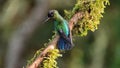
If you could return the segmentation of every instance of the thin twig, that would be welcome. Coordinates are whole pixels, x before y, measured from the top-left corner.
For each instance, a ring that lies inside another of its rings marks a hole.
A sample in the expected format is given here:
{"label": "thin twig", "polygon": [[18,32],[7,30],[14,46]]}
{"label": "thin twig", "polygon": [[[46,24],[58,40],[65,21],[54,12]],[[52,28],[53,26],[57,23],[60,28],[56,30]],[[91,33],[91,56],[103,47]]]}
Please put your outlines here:
{"label": "thin twig", "polygon": [[[48,50],[53,49],[56,47],[57,42],[59,38],[59,35],[55,35],[57,36],[48,44],[48,47],[44,48],[46,49],[42,51],[44,52],[40,52],[42,53],[38,56],[40,57],[37,57],[35,61],[29,66],[26,68],[38,68],[38,67],[41,63],[46,55],[48,51]],[[79,12],[77,13],[70,19],[69,24],[70,31],[72,31],[72,30],[74,26],[77,22],[78,20],[82,19],[83,15],[83,12]]]}

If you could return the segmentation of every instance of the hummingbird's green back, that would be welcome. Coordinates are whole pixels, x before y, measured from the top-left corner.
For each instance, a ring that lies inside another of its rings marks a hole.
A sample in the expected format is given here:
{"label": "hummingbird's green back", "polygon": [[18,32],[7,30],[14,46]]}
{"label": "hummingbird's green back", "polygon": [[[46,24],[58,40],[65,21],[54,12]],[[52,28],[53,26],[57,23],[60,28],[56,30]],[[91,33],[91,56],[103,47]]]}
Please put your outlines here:
{"label": "hummingbird's green back", "polygon": [[70,35],[70,30],[69,29],[68,22],[59,14],[57,10],[51,10],[50,12],[49,10],[48,17],[55,19],[54,20],[54,26],[55,30],[59,35],[60,37],[57,44],[58,45],[58,49],[63,50],[67,50],[71,49],[73,45],[72,44],[72,39]]}

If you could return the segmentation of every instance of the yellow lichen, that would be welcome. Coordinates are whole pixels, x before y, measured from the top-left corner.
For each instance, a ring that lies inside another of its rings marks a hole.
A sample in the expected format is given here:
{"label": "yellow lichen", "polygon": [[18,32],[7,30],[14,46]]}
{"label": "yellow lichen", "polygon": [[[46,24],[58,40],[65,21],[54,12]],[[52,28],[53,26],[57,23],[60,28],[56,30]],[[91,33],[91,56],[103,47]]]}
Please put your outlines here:
{"label": "yellow lichen", "polygon": [[55,50],[49,50],[46,57],[45,57],[43,62],[43,66],[40,67],[43,68],[58,68],[56,58],[57,60],[57,58],[62,56],[63,55],[59,54],[59,50],[57,49],[53,49]]}
{"label": "yellow lichen", "polygon": [[[60,54],[58,49],[52,49],[54,50],[49,50],[47,54],[44,58],[42,65],[41,64],[40,68],[58,68],[56,59],[59,57],[63,56]],[[30,64],[34,62],[32,61],[36,61],[35,60],[40,54],[44,49],[41,49],[37,51],[32,59],[28,60],[26,68],[27,67],[30,65],[32,65]]]}
{"label": "yellow lichen", "polygon": [[68,10],[70,11],[65,10],[65,17],[67,20],[71,20],[69,19],[77,12],[84,12],[83,18],[77,22],[77,23],[73,29],[73,35],[79,35],[83,36],[87,35],[88,30],[94,31],[98,28],[98,24],[100,24],[100,20],[103,16],[102,13],[104,13],[104,8],[107,7],[105,6],[110,4],[109,1],[110,0],[78,0],[77,3],[76,5],[75,3],[75,6],[72,11]]}

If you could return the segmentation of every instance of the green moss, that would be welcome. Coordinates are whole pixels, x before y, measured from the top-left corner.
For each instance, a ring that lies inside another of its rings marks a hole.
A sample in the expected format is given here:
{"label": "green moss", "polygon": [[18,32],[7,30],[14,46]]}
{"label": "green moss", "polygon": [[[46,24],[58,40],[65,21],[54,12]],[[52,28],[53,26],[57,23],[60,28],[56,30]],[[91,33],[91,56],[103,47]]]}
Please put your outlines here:
{"label": "green moss", "polygon": [[[42,64],[40,67],[41,68],[58,68],[57,65],[57,61],[56,60],[57,58],[62,56],[63,55],[59,54],[59,50],[57,49],[52,49],[54,50],[49,50],[46,56],[46,58],[45,56]],[[40,54],[44,49],[39,49],[41,50],[38,50],[35,54],[33,58],[27,61],[27,66],[26,67],[32,64],[34,62],[32,61],[36,61],[35,60]]]}
{"label": "green moss", "polygon": [[68,20],[72,19],[71,18],[76,12],[80,12],[80,11],[84,12],[84,14],[82,20],[79,20],[75,26],[73,30],[73,35],[83,36],[87,35],[88,31],[91,30],[89,31],[94,31],[98,28],[98,24],[100,24],[100,19],[104,16],[102,15],[104,12],[104,8],[107,7],[105,6],[110,4],[109,1],[110,0],[78,0],[77,3],[73,9],[73,10],[70,11],[69,9],[69,11],[65,10],[65,18]]}
{"label": "green moss", "polygon": [[31,59],[27,61],[27,66],[26,67],[32,64],[34,62],[32,61],[36,61],[35,60],[40,54],[44,49],[45,48],[40,48],[42,49],[37,50],[33,57],[32,59],[31,57]]}
{"label": "green moss", "polygon": [[40,67],[42,68],[58,68],[56,58],[57,60],[57,58],[62,56],[63,55],[59,54],[59,50],[57,49],[53,49],[55,50],[49,50],[47,56],[46,56],[44,61],[43,62],[43,66]]}
{"label": "green moss", "polygon": [[[42,65],[40,68],[58,68],[57,65],[56,59],[61,56],[63,55],[59,54],[59,50],[57,49],[52,49],[54,50],[49,50],[47,56],[45,57],[44,58]],[[53,34],[52,39],[48,39],[49,42],[44,44],[45,48],[40,48],[42,49],[37,50],[33,57],[32,59],[31,57],[31,59],[27,61],[27,63],[26,67],[27,67],[32,64],[35,60],[41,53],[48,45],[48,43],[49,43],[55,38],[56,34],[54,31],[54,36]]]}

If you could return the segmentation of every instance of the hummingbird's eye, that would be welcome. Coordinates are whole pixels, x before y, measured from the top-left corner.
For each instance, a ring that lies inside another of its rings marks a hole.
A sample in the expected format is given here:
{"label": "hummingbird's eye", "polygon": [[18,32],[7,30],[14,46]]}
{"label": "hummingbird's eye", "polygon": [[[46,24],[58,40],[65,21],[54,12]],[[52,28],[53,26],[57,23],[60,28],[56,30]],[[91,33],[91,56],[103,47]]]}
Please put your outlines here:
{"label": "hummingbird's eye", "polygon": [[54,10],[53,12],[52,10],[48,12],[48,17],[53,17],[54,15]]}

